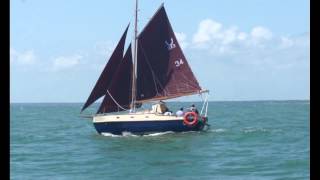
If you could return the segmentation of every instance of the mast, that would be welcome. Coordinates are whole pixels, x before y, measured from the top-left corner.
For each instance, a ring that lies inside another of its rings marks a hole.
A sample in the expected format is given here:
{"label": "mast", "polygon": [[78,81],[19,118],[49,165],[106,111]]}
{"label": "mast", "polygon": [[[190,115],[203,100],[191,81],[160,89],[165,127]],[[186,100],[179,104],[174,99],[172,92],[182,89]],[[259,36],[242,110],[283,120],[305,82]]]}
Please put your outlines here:
{"label": "mast", "polygon": [[131,112],[135,112],[136,91],[136,73],[137,55],[137,46],[138,40],[137,36],[138,32],[137,26],[138,16],[138,0],[136,0],[135,13],[135,21],[134,38],[134,43],[133,60],[133,68],[132,85],[132,95],[131,108]]}

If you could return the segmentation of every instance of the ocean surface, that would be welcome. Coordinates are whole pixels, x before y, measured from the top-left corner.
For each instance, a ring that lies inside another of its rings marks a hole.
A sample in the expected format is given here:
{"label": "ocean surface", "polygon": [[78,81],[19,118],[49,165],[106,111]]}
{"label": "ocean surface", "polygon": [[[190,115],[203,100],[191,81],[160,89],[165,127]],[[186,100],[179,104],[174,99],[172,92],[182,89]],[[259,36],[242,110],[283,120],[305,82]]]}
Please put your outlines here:
{"label": "ocean surface", "polygon": [[[216,180],[233,179],[237,180],[284,179],[310,179],[310,106],[309,101],[257,101],[255,102],[210,102],[208,112],[210,129],[204,132],[174,133],[170,132],[153,134],[145,136],[137,136],[127,133],[122,136],[104,135],[98,135],[89,119],[79,117],[79,112],[82,104],[78,103],[26,104],[11,104],[10,117],[10,173],[11,179],[23,180],[50,179],[58,180],[71,179],[79,180],[86,179],[110,179],[141,180],[166,179],[171,180],[205,179]],[[187,107],[191,104],[187,102],[170,102],[169,108],[174,111],[181,107]],[[85,113],[95,112],[96,104]],[[197,108],[201,109],[201,103],[196,103]]]}

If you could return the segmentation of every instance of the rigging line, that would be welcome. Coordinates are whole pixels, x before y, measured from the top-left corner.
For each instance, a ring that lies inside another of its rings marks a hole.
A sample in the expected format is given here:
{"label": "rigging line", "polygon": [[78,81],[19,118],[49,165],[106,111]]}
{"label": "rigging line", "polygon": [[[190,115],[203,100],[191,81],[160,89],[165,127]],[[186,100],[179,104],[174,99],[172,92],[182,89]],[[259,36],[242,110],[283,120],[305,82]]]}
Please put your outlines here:
{"label": "rigging line", "polygon": [[186,73],[182,73],[181,75],[183,78],[183,79],[186,83],[187,84],[193,88],[197,88],[198,87],[197,85],[196,81],[197,82],[198,81],[194,78],[196,82],[195,82],[191,81],[190,78],[189,79],[186,75]]}
{"label": "rigging line", "polygon": [[207,101],[205,114],[205,117],[207,117],[208,105],[208,98]]}
{"label": "rigging line", "polygon": [[146,54],[144,49],[141,44],[141,43],[138,44],[142,50],[144,56],[148,66],[151,71],[155,87],[156,91],[157,91],[157,95],[159,94],[157,86],[157,82],[155,81],[159,81],[158,82],[162,89],[163,89],[163,88],[160,82],[157,77],[156,77],[151,65]]}
{"label": "rigging line", "polygon": [[122,109],[123,110],[129,110],[122,107],[122,106],[118,104],[109,91],[108,89],[107,92],[111,98],[116,104],[116,105]]}
{"label": "rigging line", "polygon": [[[161,83],[157,78],[156,80],[158,83],[160,87],[161,85],[160,89],[161,88],[164,93],[163,95],[167,95],[168,94],[165,88],[162,87]],[[157,94],[162,95],[160,93]]]}
{"label": "rigging line", "polygon": [[207,102],[207,94],[204,100],[202,95],[201,93],[201,98],[203,101],[203,103],[202,108],[200,113],[202,116],[202,114]]}
{"label": "rigging line", "polygon": [[[198,81],[194,75],[193,78],[195,80],[192,80],[189,78],[184,74],[182,74],[183,77],[186,83],[193,88],[199,89],[197,88],[200,87],[200,90],[201,88]],[[192,74],[192,71],[191,72]]]}
{"label": "rigging line", "polygon": [[159,94],[157,86],[156,77],[151,65],[148,59],[148,57],[147,57],[145,52],[141,44],[139,44],[141,48],[146,61],[149,68],[152,74],[154,85],[158,96],[158,94]]}
{"label": "rigging line", "polygon": [[149,61],[149,59],[146,54],[144,49],[141,44],[141,43],[139,44],[143,52],[144,56],[146,59],[148,65],[152,73],[153,78],[155,85],[157,93],[157,95],[161,95],[158,90],[157,83],[158,81],[158,84],[164,93],[164,95],[167,95],[168,94],[166,89],[163,86],[160,81],[155,74]]}
{"label": "rigging line", "polygon": [[[139,45],[143,53],[143,57],[144,56],[148,66],[152,74],[153,79],[155,87],[157,94],[157,95],[161,95],[158,90],[157,84],[159,85],[162,90],[164,94],[164,95],[168,95],[168,94],[167,90],[163,87],[160,81],[155,74],[155,73],[149,61],[149,59],[146,54],[144,49],[141,44],[140,42],[138,45],[138,47]],[[192,82],[185,74],[182,74],[183,78],[187,85],[188,85],[193,88],[197,88],[198,87],[197,84],[197,79],[196,82]]]}
{"label": "rigging line", "polygon": [[202,101],[204,101],[203,96],[200,92],[199,95],[201,97]]}

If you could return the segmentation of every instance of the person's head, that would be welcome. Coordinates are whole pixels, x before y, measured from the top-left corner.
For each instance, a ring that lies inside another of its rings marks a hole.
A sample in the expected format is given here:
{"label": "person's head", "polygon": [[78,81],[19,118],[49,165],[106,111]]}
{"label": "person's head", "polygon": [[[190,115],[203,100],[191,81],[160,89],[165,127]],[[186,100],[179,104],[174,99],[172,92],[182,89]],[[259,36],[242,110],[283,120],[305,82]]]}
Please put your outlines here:
{"label": "person's head", "polygon": [[181,111],[183,111],[183,108],[180,108]]}
{"label": "person's head", "polygon": [[193,105],[192,103],[191,107],[195,107],[194,103]]}

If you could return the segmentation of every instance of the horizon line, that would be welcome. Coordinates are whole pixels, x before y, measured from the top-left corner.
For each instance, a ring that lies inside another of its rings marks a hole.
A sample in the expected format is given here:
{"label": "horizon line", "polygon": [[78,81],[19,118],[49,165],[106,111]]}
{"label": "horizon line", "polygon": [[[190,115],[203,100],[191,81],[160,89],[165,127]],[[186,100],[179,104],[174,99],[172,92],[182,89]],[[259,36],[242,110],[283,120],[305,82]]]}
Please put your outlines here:
{"label": "horizon line", "polygon": [[[210,100],[207,102],[253,102],[270,101],[310,101],[310,99],[288,99],[278,100],[274,100],[268,99],[270,100]],[[70,104],[72,103],[83,104],[86,102],[10,102],[10,104],[14,104],[21,103],[21,104],[25,103],[29,103],[38,104],[45,103],[49,104],[60,103]],[[169,102],[203,102],[198,100],[199,101],[166,101]],[[92,104],[98,104],[102,102],[100,102],[96,102]]]}

